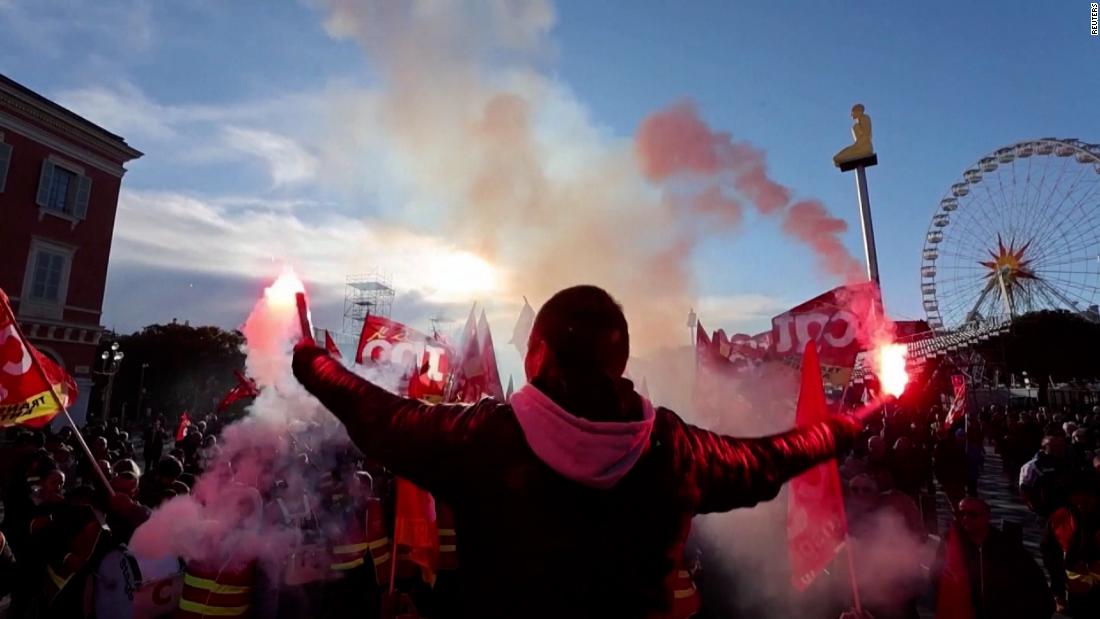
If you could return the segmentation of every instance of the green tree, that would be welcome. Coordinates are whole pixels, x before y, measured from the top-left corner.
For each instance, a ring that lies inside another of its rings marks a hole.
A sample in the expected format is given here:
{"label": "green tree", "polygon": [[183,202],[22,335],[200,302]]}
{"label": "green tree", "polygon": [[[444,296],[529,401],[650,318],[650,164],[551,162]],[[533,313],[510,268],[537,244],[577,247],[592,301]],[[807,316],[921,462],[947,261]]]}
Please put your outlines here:
{"label": "green tree", "polygon": [[[103,334],[97,355],[109,350],[111,344],[117,342],[125,355],[114,377],[111,399],[111,417],[118,417],[125,406],[126,421],[146,421],[147,411],[173,419],[186,409],[196,416],[214,411],[219,401],[236,382],[234,371],[244,369],[243,336],[239,331],[228,331],[212,326],[194,327],[186,323],[173,322],[168,324],[155,324],[129,335]],[[101,419],[108,381],[107,374],[97,373],[96,387],[89,404],[91,416]],[[139,398],[140,387],[144,387],[144,394]]]}

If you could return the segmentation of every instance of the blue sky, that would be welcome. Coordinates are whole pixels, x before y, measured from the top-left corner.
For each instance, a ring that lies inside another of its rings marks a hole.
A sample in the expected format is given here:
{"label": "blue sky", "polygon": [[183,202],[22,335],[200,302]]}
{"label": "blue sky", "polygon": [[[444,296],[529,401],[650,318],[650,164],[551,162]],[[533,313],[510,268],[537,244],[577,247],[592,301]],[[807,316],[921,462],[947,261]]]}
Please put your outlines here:
{"label": "blue sky", "polygon": [[[486,304],[501,343],[517,309],[516,288],[464,291],[416,269],[418,257],[480,251],[449,236],[422,192],[411,194],[369,154],[379,147],[368,134],[333,156],[343,133],[333,126],[356,118],[356,101],[371,100],[382,81],[369,39],[341,38],[325,20],[354,2],[324,1],[181,2],[0,0],[0,71],[116,131],[146,153],[125,178],[103,323],[126,330],[175,317],[236,327],[283,251],[291,251],[320,289],[318,321],[338,326],[343,275],[382,266],[400,287],[395,314],[420,326],[436,311],[461,319],[474,297]],[[868,172],[887,310],[897,318],[921,318],[918,269],[922,240],[934,207],[963,169],[998,147],[1032,137],[1055,136],[1100,140],[1095,101],[1100,100],[1100,38],[1088,36],[1088,2],[921,3],[902,6],[891,3],[597,2],[555,2],[552,24],[533,52],[522,50],[523,66],[558,88],[550,106],[569,121],[540,127],[570,142],[570,122],[581,123],[593,142],[621,149],[646,115],[683,98],[694,99],[705,122],[766,150],[770,173],[799,197],[816,197],[851,225],[845,240],[852,252],[862,257],[853,179],[836,171],[829,158],[848,141],[848,107],[861,100],[874,120],[880,165]],[[818,272],[808,251],[780,235],[777,222],[750,215],[738,231],[708,236],[693,249],[690,264],[704,321],[734,330],[763,331],[771,315],[839,283]],[[405,261],[378,256],[388,244],[378,226],[394,226]],[[340,169],[349,152],[365,155],[351,170]],[[483,33],[470,27],[456,39],[475,42]],[[489,59],[508,66],[513,49]],[[545,23],[535,10],[523,22]],[[270,272],[257,267],[269,253]]]}

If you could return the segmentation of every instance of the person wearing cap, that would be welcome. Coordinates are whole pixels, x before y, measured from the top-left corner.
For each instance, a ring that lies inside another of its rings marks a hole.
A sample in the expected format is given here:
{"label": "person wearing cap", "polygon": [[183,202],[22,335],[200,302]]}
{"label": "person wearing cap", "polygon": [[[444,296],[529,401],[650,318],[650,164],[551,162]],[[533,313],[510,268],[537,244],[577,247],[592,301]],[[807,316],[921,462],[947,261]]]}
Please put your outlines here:
{"label": "person wearing cap", "polygon": [[364,455],[428,491],[453,507],[455,528],[463,534],[459,552],[460,617],[653,617],[669,612],[675,600],[669,579],[677,574],[693,515],[731,510],[774,498],[787,480],[851,447],[863,426],[849,418],[836,417],[776,435],[750,439],[725,436],[688,424],[671,410],[651,404],[623,377],[630,351],[628,325],[621,307],[606,291],[593,286],[578,286],[559,291],[538,310],[529,339],[525,367],[528,383],[506,403],[487,398],[473,404],[432,405],[397,396],[352,373],[309,338],[297,346],[293,362],[294,376],[340,420]]}

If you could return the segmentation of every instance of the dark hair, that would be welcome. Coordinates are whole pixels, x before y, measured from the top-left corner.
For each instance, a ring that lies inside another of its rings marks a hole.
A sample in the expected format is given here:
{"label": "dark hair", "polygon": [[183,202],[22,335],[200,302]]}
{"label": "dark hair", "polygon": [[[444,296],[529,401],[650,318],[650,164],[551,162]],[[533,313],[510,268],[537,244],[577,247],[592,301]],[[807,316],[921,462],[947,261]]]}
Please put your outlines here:
{"label": "dark hair", "polygon": [[183,472],[183,467],[181,462],[173,456],[164,456],[157,465],[156,470],[158,475],[172,479],[178,478]]}
{"label": "dark hair", "polygon": [[532,383],[561,406],[575,415],[590,419],[620,419],[634,403],[624,396],[634,393],[632,384],[622,379],[629,356],[629,330],[621,306],[603,289],[588,284],[560,290],[541,307],[534,321],[529,341],[529,348],[542,341],[547,347],[547,360]]}

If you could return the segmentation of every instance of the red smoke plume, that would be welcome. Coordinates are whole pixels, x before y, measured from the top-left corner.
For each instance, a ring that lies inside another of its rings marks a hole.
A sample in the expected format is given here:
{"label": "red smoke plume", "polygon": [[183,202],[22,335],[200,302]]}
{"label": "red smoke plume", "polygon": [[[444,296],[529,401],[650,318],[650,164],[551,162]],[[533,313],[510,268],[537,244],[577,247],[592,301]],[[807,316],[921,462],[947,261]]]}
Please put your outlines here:
{"label": "red smoke plume", "polygon": [[804,200],[791,205],[784,215],[783,228],[784,232],[806,243],[820,257],[824,270],[842,277],[848,281],[857,281],[863,278],[862,263],[850,254],[839,238],[847,229],[846,222],[831,215],[823,204],[816,200]]}
{"label": "red smoke plume", "polygon": [[819,256],[822,269],[849,281],[863,280],[860,262],[847,251],[840,238],[847,228],[845,221],[832,216],[821,203],[815,200],[805,200],[791,205],[791,190],[769,178],[764,152],[747,143],[734,141],[731,134],[713,131],[699,118],[695,104],[684,100],[652,114],[642,121],[635,138],[635,148],[640,169],[648,180],[659,183],[677,178],[703,177],[714,182],[691,203],[697,210],[707,212],[715,208],[730,208],[729,218],[737,222],[741,217],[740,203],[723,193],[721,183],[732,183],[732,188],[751,203],[758,212],[765,215],[783,215],[783,232],[803,242]]}

